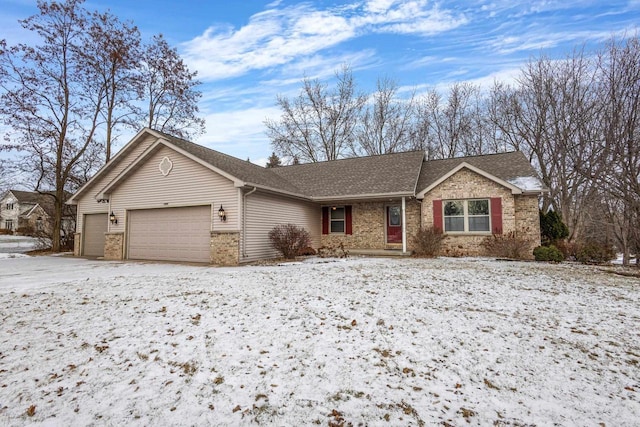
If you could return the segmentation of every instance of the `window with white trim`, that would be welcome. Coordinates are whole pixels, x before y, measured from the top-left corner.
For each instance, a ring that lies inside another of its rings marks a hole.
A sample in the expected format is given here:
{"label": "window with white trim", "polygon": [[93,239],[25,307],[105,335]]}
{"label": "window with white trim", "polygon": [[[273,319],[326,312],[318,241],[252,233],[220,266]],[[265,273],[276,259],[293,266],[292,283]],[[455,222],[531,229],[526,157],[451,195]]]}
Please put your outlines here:
{"label": "window with white trim", "polygon": [[5,220],[5,229],[9,230],[13,230],[13,221],[11,220]]}
{"label": "window with white trim", "polygon": [[451,200],[443,202],[444,231],[455,233],[479,233],[490,232],[491,228],[490,219],[490,206],[489,199],[475,199],[473,200]]}
{"label": "window with white trim", "polygon": [[330,207],[330,233],[345,233],[345,207]]}
{"label": "window with white trim", "polygon": [[6,203],[6,210],[13,210],[14,208],[14,204],[12,203]]}

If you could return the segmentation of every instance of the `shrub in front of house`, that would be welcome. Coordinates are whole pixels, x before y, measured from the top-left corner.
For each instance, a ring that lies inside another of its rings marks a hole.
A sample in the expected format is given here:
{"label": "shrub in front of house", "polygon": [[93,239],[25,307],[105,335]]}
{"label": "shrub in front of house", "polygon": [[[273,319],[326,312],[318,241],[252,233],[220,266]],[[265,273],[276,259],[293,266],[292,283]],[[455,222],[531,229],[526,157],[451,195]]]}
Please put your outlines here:
{"label": "shrub in front of house", "polygon": [[527,230],[526,230],[520,235],[514,231],[504,234],[495,234],[484,239],[481,244],[486,251],[487,255],[499,258],[516,259],[527,259],[530,255],[531,242],[527,237],[523,237],[527,235]]}
{"label": "shrub in front of house", "polygon": [[348,250],[345,248],[343,243],[340,243],[336,245],[325,245],[318,248],[317,254],[322,258],[347,258],[349,254]]}
{"label": "shrub in front of house", "polygon": [[309,246],[308,246],[299,250],[297,256],[312,256],[317,254],[316,250]]}
{"label": "shrub in front of house", "polygon": [[0,235],[9,235],[13,234],[11,230],[4,228],[0,228]]}
{"label": "shrub in front of house", "polygon": [[414,253],[416,256],[423,257],[434,257],[440,254],[442,246],[442,243],[445,237],[442,231],[431,226],[432,227],[422,228],[418,231],[413,239]]}
{"label": "shrub in front of house", "polygon": [[558,248],[553,245],[548,246],[539,246],[534,249],[533,254],[536,261],[543,261],[560,262],[564,260],[565,258],[562,252]]}
{"label": "shrub in front of house", "polygon": [[302,249],[311,246],[311,240],[310,235],[307,230],[294,224],[282,224],[276,226],[269,232],[268,236],[272,247],[281,253],[284,258],[288,259],[292,259],[296,257]]}

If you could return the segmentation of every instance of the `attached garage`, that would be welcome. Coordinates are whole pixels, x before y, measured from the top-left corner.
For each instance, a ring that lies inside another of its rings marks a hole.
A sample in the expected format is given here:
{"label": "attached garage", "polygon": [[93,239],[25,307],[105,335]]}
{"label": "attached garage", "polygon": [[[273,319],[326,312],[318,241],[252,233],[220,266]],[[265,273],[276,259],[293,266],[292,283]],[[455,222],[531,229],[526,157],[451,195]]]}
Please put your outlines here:
{"label": "attached garage", "polygon": [[211,241],[211,205],[204,206],[137,210],[128,211],[128,259],[174,261],[201,262],[211,263],[210,249]]}
{"label": "attached garage", "polygon": [[104,213],[98,214],[84,214],[84,226],[83,237],[84,245],[82,255],[87,256],[104,257],[105,236],[108,226],[108,214]]}

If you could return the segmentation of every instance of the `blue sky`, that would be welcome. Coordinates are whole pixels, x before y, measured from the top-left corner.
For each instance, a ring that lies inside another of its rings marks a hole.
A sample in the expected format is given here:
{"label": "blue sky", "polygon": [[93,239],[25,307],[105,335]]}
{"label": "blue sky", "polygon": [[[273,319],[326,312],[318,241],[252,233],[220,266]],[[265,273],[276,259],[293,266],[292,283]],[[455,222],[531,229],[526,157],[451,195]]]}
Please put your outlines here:
{"label": "blue sky", "polygon": [[[167,0],[91,0],[86,3],[88,9],[109,10],[124,20],[133,20],[146,39],[160,32],[177,48],[192,70],[198,71],[203,97],[200,108],[207,121],[207,133],[194,141],[222,152],[263,164],[272,150],[263,123],[266,117],[277,119],[280,111],[275,104],[277,94],[295,96],[304,76],[328,81],[342,64],[350,64],[359,87],[366,91],[372,90],[378,77],[391,77],[408,93],[415,88],[420,93],[434,87],[443,88],[455,81],[470,81],[488,87],[495,79],[511,81],[526,61],[543,53],[553,58],[560,58],[584,44],[589,51],[611,37],[637,32],[640,15],[640,0],[542,1],[478,0],[464,1],[390,0],[316,1],[196,0],[171,1]],[[6,38],[10,44],[28,40],[29,35],[21,31],[17,21],[37,12],[36,1],[18,0],[0,0],[0,38]]]}

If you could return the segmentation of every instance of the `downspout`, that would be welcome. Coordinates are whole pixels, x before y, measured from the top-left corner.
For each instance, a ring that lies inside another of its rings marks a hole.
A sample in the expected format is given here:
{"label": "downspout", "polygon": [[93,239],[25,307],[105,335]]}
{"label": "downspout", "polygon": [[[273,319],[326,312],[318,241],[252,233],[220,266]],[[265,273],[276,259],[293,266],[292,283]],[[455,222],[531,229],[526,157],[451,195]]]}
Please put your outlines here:
{"label": "downspout", "polygon": [[405,253],[407,252],[406,223],[406,199],[404,195],[402,198],[402,209],[401,207],[402,213],[402,252]]}
{"label": "downspout", "polygon": [[243,258],[246,258],[248,256],[246,252],[246,201],[246,197],[254,193],[257,189],[257,187],[255,187],[250,191],[248,192],[243,194],[242,213],[242,236],[243,254]]}

